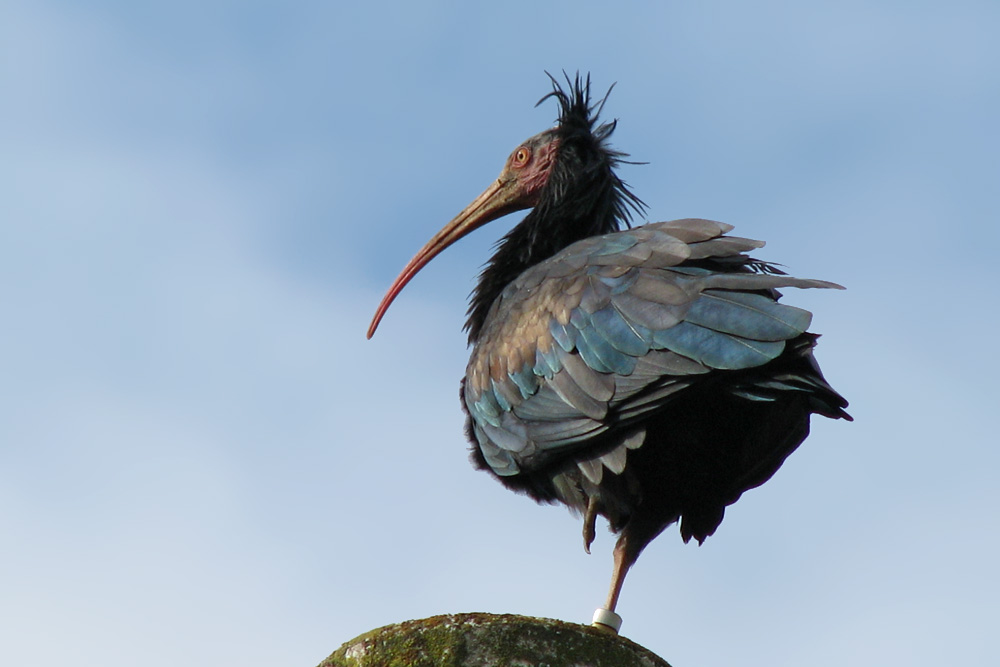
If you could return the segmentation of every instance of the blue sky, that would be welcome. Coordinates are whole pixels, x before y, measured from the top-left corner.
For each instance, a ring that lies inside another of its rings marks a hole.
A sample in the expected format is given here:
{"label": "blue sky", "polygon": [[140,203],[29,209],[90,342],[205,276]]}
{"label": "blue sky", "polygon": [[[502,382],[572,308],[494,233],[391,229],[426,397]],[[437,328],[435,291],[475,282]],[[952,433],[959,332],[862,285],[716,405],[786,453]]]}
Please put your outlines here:
{"label": "blue sky", "polygon": [[446,612],[511,612],[585,622],[605,597],[613,538],[601,529],[591,557],[582,552],[578,520],[508,492],[468,465],[457,393],[467,354],[462,329],[467,294],[493,243],[518,217],[494,223],[444,253],[403,292],[371,342],[363,334],[381,294],[416,249],[494,178],[514,145],[553,123],[554,105],[532,106],[549,88],[543,70],[590,71],[598,90],[617,82],[605,112],[621,121],[613,143],[647,165],[623,166],[622,175],[649,205],[649,220],[704,216],[735,224],[740,234],[769,241],[761,254],[801,276],[835,280],[849,291],[787,292],[787,301],[812,309],[826,377],[852,402],[853,424],[815,420],[812,436],[769,484],[745,495],[705,546],[683,545],[671,528],[643,554],[622,595],[623,633],[677,665],[993,664],[1000,563],[996,339],[999,300],[994,290],[1000,170],[1000,9],[995,2],[645,3],[612,10],[606,3],[357,3],[350,8],[322,2],[29,3],[13,1],[0,6],[0,420],[0,663],[25,665],[86,664],[315,664],[345,640],[379,625]]}

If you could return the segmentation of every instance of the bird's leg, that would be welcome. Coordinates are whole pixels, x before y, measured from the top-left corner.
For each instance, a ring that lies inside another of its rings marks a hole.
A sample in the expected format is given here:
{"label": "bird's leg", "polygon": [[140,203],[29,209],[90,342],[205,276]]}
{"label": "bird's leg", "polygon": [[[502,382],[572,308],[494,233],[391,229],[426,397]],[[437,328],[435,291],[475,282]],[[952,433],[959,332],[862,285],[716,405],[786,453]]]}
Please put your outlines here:
{"label": "bird's leg", "polygon": [[591,554],[590,547],[595,538],[595,525],[597,514],[598,497],[595,495],[589,497],[587,509],[584,517],[583,530],[584,548],[587,554]]}
{"label": "bird's leg", "polygon": [[594,614],[592,625],[601,629],[613,632],[617,634],[621,626],[622,620],[615,610],[625,577],[632,563],[636,559],[628,557],[623,539],[619,539],[614,550],[614,565],[611,586],[605,607],[597,609]]}
{"label": "bird's leg", "polygon": [[610,611],[614,612],[624,581],[626,575],[631,565],[630,561],[626,555],[626,550],[622,540],[619,540],[613,552],[614,561],[613,572],[610,589],[605,608]]}

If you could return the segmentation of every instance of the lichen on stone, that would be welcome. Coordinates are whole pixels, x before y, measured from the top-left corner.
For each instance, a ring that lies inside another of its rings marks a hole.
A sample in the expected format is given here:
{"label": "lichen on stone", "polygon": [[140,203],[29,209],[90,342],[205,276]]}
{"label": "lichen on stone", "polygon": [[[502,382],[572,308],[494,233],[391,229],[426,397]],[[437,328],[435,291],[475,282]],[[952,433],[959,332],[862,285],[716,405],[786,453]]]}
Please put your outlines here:
{"label": "lichen on stone", "polygon": [[470,613],[444,615],[390,625],[368,632],[346,643],[324,661],[321,667],[670,667],[661,658],[627,639],[592,627],[552,620],[512,615]]}

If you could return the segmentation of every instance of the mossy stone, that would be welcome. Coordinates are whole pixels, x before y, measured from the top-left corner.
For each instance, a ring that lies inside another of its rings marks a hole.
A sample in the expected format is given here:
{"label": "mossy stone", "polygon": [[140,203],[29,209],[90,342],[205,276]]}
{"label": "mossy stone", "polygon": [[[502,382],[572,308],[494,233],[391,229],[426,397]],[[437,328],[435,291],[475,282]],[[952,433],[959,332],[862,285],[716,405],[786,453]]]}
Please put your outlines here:
{"label": "mossy stone", "polygon": [[443,615],[386,626],[366,633],[346,643],[321,663],[319,667],[669,667],[668,663],[651,652],[623,637],[593,627],[553,620],[511,615],[468,613]]}

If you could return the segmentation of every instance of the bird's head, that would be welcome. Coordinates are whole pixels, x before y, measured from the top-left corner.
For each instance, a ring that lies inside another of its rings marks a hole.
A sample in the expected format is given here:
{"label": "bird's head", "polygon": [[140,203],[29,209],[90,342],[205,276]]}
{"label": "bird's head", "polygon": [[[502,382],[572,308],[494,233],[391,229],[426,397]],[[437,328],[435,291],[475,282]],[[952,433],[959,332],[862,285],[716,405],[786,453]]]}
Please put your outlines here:
{"label": "bird's head", "polygon": [[[572,81],[567,77],[569,92],[562,89],[552,75],[553,90],[537,103],[555,97],[561,106],[557,126],[530,137],[511,152],[496,180],[426,243],[404,268],[385,294],[368,329],[367,336],[371,338],[391,303],[411,279],[440,252],[475,229],[510,213],[530,208],[535,209],[518,228],[527,225],[531,242],[520,244],[519,253],[527,258],[538,237],[560,238],[558,231],[569,231],[569,237],[561,245],[595,234],[613,231],[628,222],[631,210],[641,210],[642,204],[613,172],[622,155],[606,146],[606,140],[614,130],[615,122],[596,124],[604,99],[592,107],[589,97],[590,80],[578,76]],[[546,249],[538,261],[552,254],[553,249]]]}

